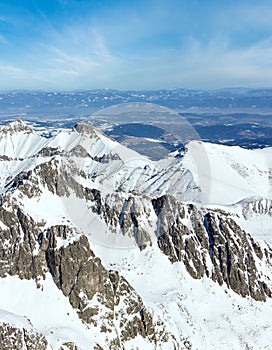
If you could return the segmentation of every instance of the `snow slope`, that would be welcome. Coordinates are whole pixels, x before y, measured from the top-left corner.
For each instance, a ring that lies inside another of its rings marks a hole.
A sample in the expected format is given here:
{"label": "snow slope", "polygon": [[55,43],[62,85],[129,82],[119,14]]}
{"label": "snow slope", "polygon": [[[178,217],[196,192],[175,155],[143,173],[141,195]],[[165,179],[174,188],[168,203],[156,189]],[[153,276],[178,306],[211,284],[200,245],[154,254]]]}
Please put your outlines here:
{"label": "snow slope", "polygon": [[[272,156],[272,148],[253,150],[244,149],[237,146],[226,146],[200,142],[198,141],[192,141],[187,146],[187,151],[182,161],[184,167],[189,170],[197,177],[208,177],[207,181],[201,181],[202,189],[210,192],[208,196],[208,204],[227,205],[236,203],[248,197],[256,196],[266,198],[272,198],[272,181],[271,177],[272,171],[272,166],[271,162]],[[202,158],[205,157],[206,165],[200,157],[200,149],[202,149]],[[208,168],[207,173],[204,173],[206,168]]]}
{"label": "snow slope", "polygon": [[[22,316],[26,317],[31,320],[32,325],[43,334],[49,342],[53,349],[58,349],[64,341],[76,342],[82,349],[89,349],[94,343],[94,333],[83,324],[79,319],[75,311],[71,306],[68,300],[55,285],[50,275],[42,284],[42,288],[37,289],[36,285],[34,281],[21,280],[15,276],[11,276],[0,280],[0,308],[20,316],[9,317],[8,322],[17,326],[22,325],[29,328],[29,325]],[[8,315],[5,311],[4,315]],[[4,316],[0,316],[2,320]]]}

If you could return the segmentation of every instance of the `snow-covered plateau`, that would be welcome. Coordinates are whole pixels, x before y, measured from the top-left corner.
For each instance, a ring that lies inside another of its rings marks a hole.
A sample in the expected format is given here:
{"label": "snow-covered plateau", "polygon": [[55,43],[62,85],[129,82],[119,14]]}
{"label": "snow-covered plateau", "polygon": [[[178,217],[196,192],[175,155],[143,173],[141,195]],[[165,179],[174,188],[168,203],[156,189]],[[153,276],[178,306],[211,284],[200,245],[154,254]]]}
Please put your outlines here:
{"label": "snow-covered plateau", "polygon": [[195,141],[188,142],[183,154],[175,152],[158,161],[154,161],[123,146],[90,125],[78,124],[71,130],[61,130],[52,137],[46,138],[18,119],[0,129],[0,172],[1,194],[0,219],[0,349],[108,350],[157,349],[166,350],[189,349],[193,350],[272,349],[272,148],[250,150]]}

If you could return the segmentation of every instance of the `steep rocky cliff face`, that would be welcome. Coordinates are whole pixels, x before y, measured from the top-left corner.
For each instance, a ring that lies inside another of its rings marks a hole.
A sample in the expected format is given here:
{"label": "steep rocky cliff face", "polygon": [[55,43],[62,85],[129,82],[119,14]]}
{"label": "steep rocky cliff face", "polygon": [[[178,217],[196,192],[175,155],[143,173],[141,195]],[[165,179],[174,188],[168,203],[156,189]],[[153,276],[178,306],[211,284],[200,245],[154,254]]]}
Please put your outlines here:
{"label": "steep rocky cliff face", "polygon": [[[142,300],[129,283],[116,271],[105,269],[99,258],[95,256],[90,247],[87,237],[83,235],[78,235],[74,230],[67,226],[59,225],[45,229],[42,223],[36,224],[33,219],[25,214],[14,204],[3,201],[0,210],[1,230],[0,269],[1,277],[17,275],[22,279],[35,279],[38,288],[41,288],[41,281],[46,278],[46,273],[50,273],[56,285],[69,300],[72,306],[77,312],[79,317],[84,323],[94,326],[105,335],[107,349],[122,349],[127,341],[139,336],[145,338],[152,344],[171,344],[173,340],[172,335],[166,332],[163,322],[154,320],[144,305]],[[17,349],[24,333],[10,327],[10,333],[6,330],[9,326],[5,325],[5,335],[15,332],[18,339]],[[10,204],[9,210],[3,209]],[[97,344],[97,346],[106,346]]]}
{"label": "steep rocky cliff face", "polygon": [[[265,301],[267,297],[271,297],[271,285],[270,276],[264,274],[261,270],[261,264],[264,263],[271,267],[272,248],[268,245],[263,248],[248,234],[242,230],[228,214],[222,211],[197,209],[195,205],[189,205],[185,206],[179,203],[172,197],[164,196],[153,201],[154,208],[159,219],[159,233],[158,244],[161,249],[169,258],[171,262],[179,261],[184,263],[191,276],[195,278],[201,278],[205,275],[221,285],[225,283],[227,287],[244,297],[250,296],[256,300]],[[182,223],[187,221],[187,224]]]}
{"label": "steep rocky cliff face", "polygon": [[[167,311],[167,305],[173,305],[157,296],[164,285],[164,295],[170,294],[164,274],[150,289],[148,296],[140,294],[144,287],[132,283],[146,273],[144,269],[132,271],[126,266],[126,274],[119,268],[114,268],[114,261],[105,256],[101,247],[107,245],[108,253],[122,256],[133,265],[133,258],[135,254],[145,260],[150,251],[155,252],[173,274],[173,279],[178,279],[179,274],[185,269],[184,278],[219,286],[245,300],[249,299],[253,302],[269,302],[272,296],[272,249],[269,243],[258,241],[238,225],[232,212],[200,204],[182,201],[167,191],[170,178],[184,177],[185,171],[179,166],[169,172],[164,169],[159,176],[155,173],[155,165],[142,160],[127,165],[124,159],[124,149],[118,154],[118,148],[114,143],[114,149],[107,148],[114,141],[105,139],[94,128],[79,124],[64,140],[46,142],[42,140],[32,153],[21,159],[20,147],[12,147],[16,152],[2,159],[2,190],[0,212],[0,276],[3,280],[16,275],[22,280],[34,280],[38,289],[43,290],[44,282],[50,278],[76,313],[82,324],[90,333],[90,349],[194,349],[182,326],[174,323],[176,312],[185,324],[193,323],[186,308],[180,302],[182,290],[173,291],[178,294],[176,308]],[[20,328],[8,323],[0,323],[3,349],[42,349],[57,348],[39,331]],[[241,208],[244,218],[251,213],[261,212],[271,217],[271,202],[249,202]],[[31,135],[36,141],[40,137],[18,122],[15,126],[6,128],[1,141],[8,135],[16,134]],[[61,349],[86,349],[68,338],[57,347]],[[190,186],[194,183],[190,174],[189,194],[195,193]],[[3,170],[9,163],[8,174]],[[145,180],[147,185],[138,185]]]}

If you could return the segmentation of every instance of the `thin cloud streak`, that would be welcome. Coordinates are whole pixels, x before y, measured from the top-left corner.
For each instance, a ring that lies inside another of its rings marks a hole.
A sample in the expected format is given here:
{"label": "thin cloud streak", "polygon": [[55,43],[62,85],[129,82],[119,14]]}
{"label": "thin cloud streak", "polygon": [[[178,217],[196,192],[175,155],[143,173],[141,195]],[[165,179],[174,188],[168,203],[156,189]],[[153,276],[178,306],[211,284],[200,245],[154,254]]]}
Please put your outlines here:
{"label": "thin cloud streak", "polygon": [[193,85],[197,83],[205,88],[228,86],[249,86],[253,87],[270,85],[272,76],[272,48],[270,40],[267,40],[245,48],[237,49],[229,48],[224,45],[222,47],[212,44],[205,47],[195,45],[182,54],[179,64],[180,78],[186,84]]}
{"label": "thin cloud streak", "polygon": [[[73,16],[53,16],[46,8],[36,9],[36,15],[30,15],[25,40],[21,34],[17,38],[13,31],[11,36],[9,30],[0,33],[0,45],[6,45],[1,58],[3,62],[1,72],[1,83],[0,88],[5,89],[6,83],[15,87],[25,79],[25,87],[64,89],[96,88],[139,89],[184,87],[193,88],[206,88],[236,86],[252,86],[271,85],[272,65],[272,39],[270,35],[272,28],[271,14],[268,10],[268,2],[264,1],[261,5],[241,1],[237,3],[231,0],[227,3],[210,1],[200,2],[181,0],[159,1],[139,2],[139,5],[124,3],[123,13],[121,6],[111,4],[109,8],[105,6],[97,12],[95,10],[84,13],[77,13]],[[72,1],[60,1],[60,5],[66,9],[73,4],[76,12],[81,6]],[[17,23],[16,30],[24,31],[23,18],[16,22],[14,16],[10,20]],[[20,67],[16,75],[16,71],[11,67]],[[266,20],[261,24],[261,17]]]}
{"label": "thin cloud streak", "polygon": [[6,74],[9,75],[15,75],[17,76],[19,74],[23,74],[24,72],[24,70],[19,67],[14,66],[10,65],[0,64],[0,70],[1,72]]}

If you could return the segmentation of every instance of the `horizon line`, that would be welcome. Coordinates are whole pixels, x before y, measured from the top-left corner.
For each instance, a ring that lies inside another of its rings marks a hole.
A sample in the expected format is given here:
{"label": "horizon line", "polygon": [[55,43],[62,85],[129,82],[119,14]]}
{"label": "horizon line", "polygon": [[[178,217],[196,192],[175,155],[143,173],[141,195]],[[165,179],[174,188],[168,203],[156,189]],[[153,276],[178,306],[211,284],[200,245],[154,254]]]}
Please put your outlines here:
{"label": "horizon line", "polygon": [[105,88],[92,88],[88,89],[84,88],[80,89],[81,88],[71,89],[51,89],[53,90],[47,89],[14,89],[0,90],[0,94],[17,93],[30,93],[34,92],[45,93],[65,93],[86,92],[105,91],[128,92],[145,92],[168,91],[182,90],[186,91],[211,92],[227,90],[272,90],[272,86],[266,87],[258,87],[236,86],[231,87],[209,88],[188,88],[184,87],[164,88],[152,88],[148,89],[144,88],[142,89],[127,89]]}

